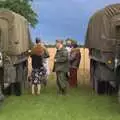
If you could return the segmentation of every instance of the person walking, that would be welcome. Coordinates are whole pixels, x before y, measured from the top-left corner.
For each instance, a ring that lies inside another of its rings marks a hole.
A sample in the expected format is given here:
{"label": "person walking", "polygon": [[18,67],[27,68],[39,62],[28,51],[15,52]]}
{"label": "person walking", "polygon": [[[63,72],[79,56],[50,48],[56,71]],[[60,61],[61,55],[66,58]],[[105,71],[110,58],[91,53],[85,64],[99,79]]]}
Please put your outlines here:
{"label": "person walking", "polygon": [[[49,62],[49,58],[50,56],[48,51],[46,47],[45,46],[45,45],[41,40],[40,38],[36,38],[36,43],[35,47],[38,46],[40,46],[42,48],[44,53],[42,54],[43,64],[43,65],[46,70],[46,74],[43,78],[42,83],[44,86],[45,88],[47,85],[48,77],[50,73],[48,62]],[[39,50],[38,53],[40,53]]]}
{"label": "person walking", "polygon": [[70,66],[70,70],[69,83],[70,87],[77,87],[77,71],[79,68],[81,57],[80,48],[79,50],[78,46],[76,42],[73,42],[72,45],[73,47],[71,51],[69,60]]}
{"label": "person walking", "polygon": [[64,49],[63,41],[61,40],[56,40],[56,47],[57,49],[56,54],[54,60],[54,65],[53,72],[56,72],[57,79],[58,93],[59,94],[65,95],[67,92],[67,86],[68,78],[69,66],[68,55],[68,51],[67,51],[65,47]]}
{"label": "person walking", "polygon": [[41,85],[43,78],[46,74],[46,70],[43,64],[43,59],[44,51],[44,47],[40,44],[40,40],[38,39],[36,39],[36,45],[32,48],[31,52],[32,64],[32,71],[31,75],[32,83],[32,93],[34,96],[35,92],[35,88],[37,85],[37,93],[39,96],[41,89]]}

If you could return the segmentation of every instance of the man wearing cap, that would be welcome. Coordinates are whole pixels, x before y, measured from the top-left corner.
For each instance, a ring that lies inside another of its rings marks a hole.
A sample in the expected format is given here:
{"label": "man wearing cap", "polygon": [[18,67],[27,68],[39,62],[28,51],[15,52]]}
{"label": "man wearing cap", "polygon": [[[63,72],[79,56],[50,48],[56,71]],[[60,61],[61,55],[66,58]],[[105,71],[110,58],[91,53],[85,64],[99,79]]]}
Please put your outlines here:
{"label": "man wearing cap", "polygon": [[58,93],[64,95],[66,94],[67,85],[68,79],[68,75],[67,75],[69,71],[69,66],[68,55],[68,51],[64,48],[63,41],[61,40],[56,40],[56,47],[57,49],[56,54],[54,60],[54,66],[53,71],[56,72],[57,79],[57,83],[58,89],[59,90]]}

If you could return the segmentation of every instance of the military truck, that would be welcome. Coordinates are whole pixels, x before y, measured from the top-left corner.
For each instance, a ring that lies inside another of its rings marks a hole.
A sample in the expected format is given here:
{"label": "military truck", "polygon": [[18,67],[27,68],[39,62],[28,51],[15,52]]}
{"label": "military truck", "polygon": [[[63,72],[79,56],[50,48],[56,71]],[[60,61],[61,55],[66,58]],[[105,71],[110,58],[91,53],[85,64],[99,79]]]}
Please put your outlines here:
{"label": "military truck", "polygon": [[89,49],[90,61],[90,78],[92,85],[93,89],[99,94],[101,94],[105,93],[110,94],[114,92],[118,92],[120,88],[120,4],[114,4],[112,5],[106,6],[106,7],[98,11],[91,17],[89,22],[86,36],[85,47]]}
{"label": "military truck", "polygon": [[13,93],[16,95],[20,95],[22,90],[24,89],[26,80],[27,80],[27,59],[26,52],[28,51],[29,47],[30,40],[29,27],[27,20],[22,16],[9,10],[1,9],[0,12],[0,98],[2,99],[4,94],[11,95],[9,94]]}

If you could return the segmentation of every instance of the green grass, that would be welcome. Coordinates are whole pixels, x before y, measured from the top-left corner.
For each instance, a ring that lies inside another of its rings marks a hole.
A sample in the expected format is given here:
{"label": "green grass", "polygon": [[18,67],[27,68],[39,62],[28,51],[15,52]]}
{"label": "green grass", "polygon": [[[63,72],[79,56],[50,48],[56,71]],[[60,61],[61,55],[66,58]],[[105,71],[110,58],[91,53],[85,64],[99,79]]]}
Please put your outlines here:
{"label": "green grass", "polygon": [[106,96],[98,96],[88,87],[79,86],[77,89],[73,89],[69,90],[68,96],[57,96],[56,93],[55,83],[52,79],[49,83],[49,85],[47,89],[43,89],[40,96],[33,96],[29,94],[25,94],[19,97],[13,96],[7,98],[4,102],[0,108],[0,120],[120,120],[120,105],[119,105],[115,96],[110,97]]}

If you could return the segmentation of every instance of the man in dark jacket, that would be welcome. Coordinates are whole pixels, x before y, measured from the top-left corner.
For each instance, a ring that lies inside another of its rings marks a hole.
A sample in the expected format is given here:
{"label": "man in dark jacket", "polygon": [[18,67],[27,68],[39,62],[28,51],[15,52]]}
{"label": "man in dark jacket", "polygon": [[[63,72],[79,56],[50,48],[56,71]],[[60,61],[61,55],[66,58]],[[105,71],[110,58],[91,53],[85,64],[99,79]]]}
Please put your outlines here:
{"label": "man in dark jacket", "polygon": [[57,50],[54,61],[54,66],[53,71],[56,72],[57,80],[57,85],[59,89],[58,93],[59,92],[61,94],[65,95],[66,93],[67,86],[68,76],[69,68],[68,53],[66,49],[65,49],[63,45],[63,41],[61,40],[57,40],[56,42],[56,46]]}
{"label": "man in dark jacket", "polygon": [[73,47],[71,51],[69,60],[70,62],[70,72],[69,83],[70,87],[77,87],[77,71],[79,68],[80,61],[81,59],[81,55],[80,50],[77,46],[77,43],[75,42],[73,42]]}

